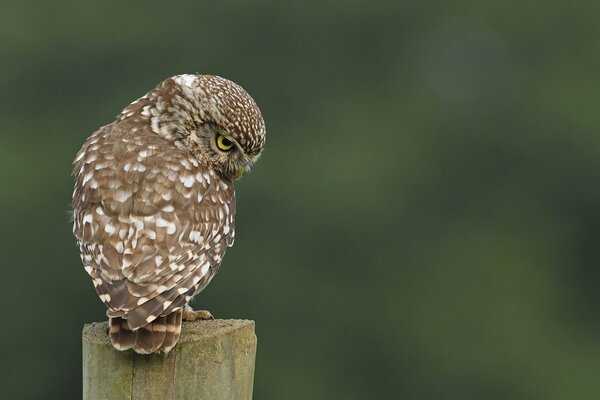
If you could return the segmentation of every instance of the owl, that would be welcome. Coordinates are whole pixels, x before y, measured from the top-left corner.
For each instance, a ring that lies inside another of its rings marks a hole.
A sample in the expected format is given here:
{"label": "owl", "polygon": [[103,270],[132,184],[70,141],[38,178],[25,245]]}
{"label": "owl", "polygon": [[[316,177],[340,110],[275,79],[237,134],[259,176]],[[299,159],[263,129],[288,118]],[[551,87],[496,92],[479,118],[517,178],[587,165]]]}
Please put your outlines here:
{"label": "owl", "polygon": [[206,287],[217,272],[227,248],[234,244],[236,206],[234,184],[259,158],[265,142],[265,124],[259,108],[247,92],[235,83],[217,76],[183,74],[166,79],[155,88],[125,108],[113,123],[100,128],[87,139],[73,162],[75,182],[73,197],[74,232],[85,270],[90,276],[97,294],[108,310],[110,340],[117,350],[132,349],[138,353],[168,352],[175,346],[180,336],[182,320],[213,318],[208,311],[193,311],[188,304],[192,298]]}

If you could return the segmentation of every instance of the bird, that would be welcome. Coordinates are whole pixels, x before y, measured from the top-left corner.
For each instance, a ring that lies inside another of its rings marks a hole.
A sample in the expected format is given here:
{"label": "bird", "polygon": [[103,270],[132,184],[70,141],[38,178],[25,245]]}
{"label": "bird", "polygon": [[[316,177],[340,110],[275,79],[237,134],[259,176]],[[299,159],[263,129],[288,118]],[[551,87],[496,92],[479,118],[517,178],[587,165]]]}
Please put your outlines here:
{"label": "bird", "polygon": [[179,341],[183,320],[212,319],[210,312],[203,310],[194,311],[189,305],[190,300],[207,286],[218,271],[226,250],[234,244],[236,203],[234,182],[251,169],[262,153],[266,131],[262,113],[253,98],[238,84],[216,75],[184,74],[167,78],[146,94],[125,107],[114,122],[99,128],[84,143],[73,161],[74,190],[72,198],[73,210],[73,230],[83,265],[100,299],[107,308],[108,331],[113,348],[122,351],[131,349],[140,354],[161,352],[168,353]]}

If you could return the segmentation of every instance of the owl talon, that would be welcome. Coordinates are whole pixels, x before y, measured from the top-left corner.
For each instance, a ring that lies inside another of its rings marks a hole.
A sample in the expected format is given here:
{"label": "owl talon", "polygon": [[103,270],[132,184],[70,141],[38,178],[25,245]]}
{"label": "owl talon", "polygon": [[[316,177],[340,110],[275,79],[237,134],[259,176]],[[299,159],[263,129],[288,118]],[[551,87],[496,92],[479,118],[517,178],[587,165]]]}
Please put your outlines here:
{"label": "owl talon", "polygon": [[208,320],[213,320],[214,318],[212,314],[209,311],[205,310],[199,310],[195,311],[190,308],[185,308],[183,314],[183,320],[185,321]]}

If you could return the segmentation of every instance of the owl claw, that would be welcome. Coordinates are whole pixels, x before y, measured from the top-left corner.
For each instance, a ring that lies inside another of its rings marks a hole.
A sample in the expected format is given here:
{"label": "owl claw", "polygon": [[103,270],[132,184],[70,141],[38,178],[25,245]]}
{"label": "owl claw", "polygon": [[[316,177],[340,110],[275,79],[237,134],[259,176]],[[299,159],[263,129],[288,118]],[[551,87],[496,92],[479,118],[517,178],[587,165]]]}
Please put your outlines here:
{"label": "owl claw", "polygon": [[209,311],[205,310],[199,310],[195,311],[190,308],[192,307],[186,307],[183,312],[183,320],[185,321],[208,320],[213,320],[214,318],[212,314]]}

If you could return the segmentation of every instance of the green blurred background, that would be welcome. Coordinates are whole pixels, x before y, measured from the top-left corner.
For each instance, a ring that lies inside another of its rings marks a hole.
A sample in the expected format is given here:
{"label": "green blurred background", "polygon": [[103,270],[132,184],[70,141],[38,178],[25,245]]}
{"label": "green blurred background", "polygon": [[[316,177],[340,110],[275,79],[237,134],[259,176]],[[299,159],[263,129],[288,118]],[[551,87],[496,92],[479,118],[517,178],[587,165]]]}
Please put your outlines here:
{"label": "green blurred background", "polygon": [[5,2],[0,6],[0,261],[2,268],[1,378],[3,399],[77,399],[81,392],[80,330],[85,322],[103,320],[105,311],[79,261],[67,214],[72,190],[71,161],[86,137],[163,79],[176,74],[198,72],[222,75],[243,85],[261,106],[268,128],[267,150],[253,172],[238,183],[237,245],[228,252],[218,277],[195,301],[195,306],[210,309],[217,317],[256,319],[259,341],[254,398],[262,400],[295,399],[591,399],[600,397],[599,239],[600,235],[600,119],[597,112],[600,89],[600,1],[533,1],[379,1],[227,2],[105,1],[100,5],[72,0]]}

